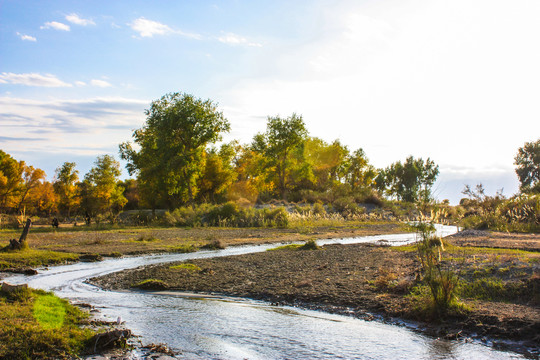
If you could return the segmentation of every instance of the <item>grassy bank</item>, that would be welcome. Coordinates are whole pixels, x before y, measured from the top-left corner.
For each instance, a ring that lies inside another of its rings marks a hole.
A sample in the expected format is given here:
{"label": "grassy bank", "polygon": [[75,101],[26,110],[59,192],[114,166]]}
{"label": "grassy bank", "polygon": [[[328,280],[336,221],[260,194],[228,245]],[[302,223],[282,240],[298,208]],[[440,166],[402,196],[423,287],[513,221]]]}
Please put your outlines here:
{"label": "grassy bank", "polygon": [[[304,219],[287,228],[240,228],[218,227],[108,227],[104,229],[100,227],[81,227],[53,229],[47,228],[39,230],[32,228],[28,237],[29,251],[17,252],[0,252],[0,269],[13,268],[17,269],[50,265],[76,260],[81,257],[96,254],[107,257],[116,257],[124,255],[175,252],[192,252],[201,248],[210,249],[220,246],[295,241],[323,238],[333,238],[371,235],[404,232],[411,230],[399,222],[375,221],[371,222],[361,221],[344,221],[328,223],[327,219],[307,221]],[[1,230],[0,235],[0,248],[7,245],[10,238],[18,238],[20,232],[13,230]]]}
{"label": "grassy bank", "polygon": [[0,252],[0,271],[10,269],[22,269],[55,265],[73,262],[80,260],[78,254],[45,250],[29,249],[19,251],[4,251]]}
{"label": "grassy bank", "polygon": [[90,330],[79,327],[89,315],[69,304],[66,300],[61,299],[50,293],[40,290],[25,289],[12,293],[0,292],[0,359],[68,359],[81,354],[95,333]]}

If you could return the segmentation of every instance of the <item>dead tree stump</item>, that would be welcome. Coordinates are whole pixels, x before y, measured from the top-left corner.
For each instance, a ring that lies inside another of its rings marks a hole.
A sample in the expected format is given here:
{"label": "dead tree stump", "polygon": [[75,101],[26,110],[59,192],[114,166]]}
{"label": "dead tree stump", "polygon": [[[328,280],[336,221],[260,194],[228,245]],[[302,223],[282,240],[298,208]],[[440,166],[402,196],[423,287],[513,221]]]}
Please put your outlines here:
{"label": "dead tree stump", "polygon": [[19,240],[13,239],[10,240],[10,244],[7,247],[8,250],[21,250],[27,247],[26,240],[29,230],[31,224],[31,220],[27,219],[25,226]]}

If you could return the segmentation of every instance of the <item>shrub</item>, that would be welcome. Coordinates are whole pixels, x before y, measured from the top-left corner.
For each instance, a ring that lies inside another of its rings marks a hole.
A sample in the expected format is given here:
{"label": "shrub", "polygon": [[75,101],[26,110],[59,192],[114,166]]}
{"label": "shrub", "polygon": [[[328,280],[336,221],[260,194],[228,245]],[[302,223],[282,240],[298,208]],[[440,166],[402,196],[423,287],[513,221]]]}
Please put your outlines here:
{"label": "shrub", "polygon": [[317,215],[321,215],[321,216],[326,214],[326,210],[324,206],[320,203],[315,203],[313,206],[313,214]]}
{"label": "shrub", "polygon": [[302,250],[317,250],[321,249],[313,239],[309,239],[311,240],[306,241],[304,245],[301,246],[297,249]]}
{"label": "shrub", "polygon": [[182,263],[184,264],[174,265],[169,267],[169,269],[176,270],[184,270],[196,272],[200,272],[201,270],[202,269],[198,266],[194,264],[190,263]]}
{"label": "shrub", "polygon": [[216,250],[225,249],[226,247],[226,245],[222,243],[219,239],[215,239],[205,244],[200,247],[202,249],[212,250]]}
{"label": "shrub", "polygon": [[457,299],[457,291],[459,283],[459,275],[449,267],[446,269],[441,261],[442,241],[441,239],[433,235],[435,229],[431,223],[419,222],[415,227],[421,240],[416,244],[417,252],[422,268],[424,283],[429,287],[433,310],[438,316],[443,316],[450,310],[459,306]]}
{"label": "shrub", "polygon": [[170,247],[168,251],[170,252],[177,253],[189,253],[198,251],[198,248],[192,244],[185,244],[181,245],[175,246]]}
{"label": "shrub", "polygon": [[146,279],[132,286],[132,287],[137,288],[144,290],[164,290],[169,288],[169,285],[165,282],[161,280],[157,279]]}

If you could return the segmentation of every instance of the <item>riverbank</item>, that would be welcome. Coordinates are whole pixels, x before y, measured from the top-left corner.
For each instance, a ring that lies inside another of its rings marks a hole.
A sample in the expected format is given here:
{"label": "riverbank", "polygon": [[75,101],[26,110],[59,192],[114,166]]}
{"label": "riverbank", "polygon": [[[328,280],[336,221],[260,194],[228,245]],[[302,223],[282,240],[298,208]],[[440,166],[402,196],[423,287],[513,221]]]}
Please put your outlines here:
{"label": "riverbank", "polygon": [[[281,242],[302,241],[312,239],[320,239],[354,237],[407,232],[409,228],[402,223],[378,221],[371,222],[351,221],[333,223],[317,222],[289,228],[234,228],[212,227],[184,228],[152,228],[142,227],[97,229],[81,227],[63,228],[58,231],[47,229],[31,229],[27,239],[31,250],[12,252],[0,252],[0,271],[21,272],[33,268],[82,261],[95,261],[105,257],[120,257],[126,255],[136,255],[156,253],[190,252],[205,248]],[[19,232],[3,230],[0,234],[0,248],[6,246],[11,238],[19,238]]]}
{"label": "riverbank", "polygon": [[[92,280],[94,284],[109,289],[130,289],[171,290],[245,297],[269,301],[276,304],[291,305],[353,315],[368,320],[379,318],[387,321],[412,320],[419,322],[424,331],[433,335],[454,338],[476,337],[521,342],[529,351],[538,352],[540,325],[540,311],[538,295],[540,248],[538,234],[529,240],[537,244],[528,247],[531,251],[485,247],[485,240],[476,234],[460,235],[450,238],[445,255],[446,261],[459,268],[462,278],[461,298],[464,305],[462,313],[449,316],[442,320],[436,320],[423,310],[424,298],[416,281],[419,266],[413,246],[395,248],[366,245],[327,245],[322,250],[302,251],[291,247],[260,253],[219,258],[191,260],[187,263],[168,264],[128,270]],[[503,234],[491,234],[492,242],[496,245]],[[465,240],[468,246],[456,246]]]}
{"label": "riverbank", "polygon": [[[336,238],[366,236],[380,234],[403,233],[409,229],[402,224],[386,222],[346,222],[338,224],[296,227],[287,229],[271,228],[137,228],[103,229],[72,228],[54,232],[49,229],[38,229],[31,231],[28,237],[29,249],[21,251],[12,251],[0,252],[0,281],[11,272],[20,272],[30,275],[38,273],[41,267],[84,261],[98,261],[104,257],[156,253],[196,251],[200,248],[225,247],[235,245],[296,241],[323,238]],[[82,346],[88,339],[81,340],[77,348],[61,346],[54,350],[46,349],[39,340],[44,330],[40,328],[39,323],[24,332],[23,340],[28,342],[21,349],[45,348],[29,358],[59,358],[60,354],[73,354],[81,352]],[[9,337],[7,329],[16,328],[18,320],[4,318],[0,328],[0,336],[5,347],[0,346],[0,354],[7,354],[20,348],[21,339]],[[32,313],[28,311],[29,302],[11,302],[8,309],[12,313],[27,313],[23,323],[33,323]],[[138,353],[145,355],[171,355],[164,346],[152,346],[148,348],[137,347]],[[9,243],[9,238],[16,238],[20,235],[15,231],[1,231],[0,236],[0,249]],[[118,358],[130,358],[131,354],[126,354],[120,349],[111,353]],[[108,358],[109,354],[103,357],[90,356],[94,359]]]}

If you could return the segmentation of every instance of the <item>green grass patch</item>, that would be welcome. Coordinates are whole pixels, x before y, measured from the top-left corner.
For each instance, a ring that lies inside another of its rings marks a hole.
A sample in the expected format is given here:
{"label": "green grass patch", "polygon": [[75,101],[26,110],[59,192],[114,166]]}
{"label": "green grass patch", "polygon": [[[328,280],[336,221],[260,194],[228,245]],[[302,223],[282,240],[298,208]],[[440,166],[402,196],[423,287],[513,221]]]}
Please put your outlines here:
{"label": "green grass patch", "polygon": [[[457,246],[452,245],[445,242],[445,253],[451,255],[479,255],[483,254],[488,255],[519,255],[534,256],[538,255],[538,252],[518,249],[505,249],[501,248],[479,247],[467,246],[463,247]],[[416,243],[411,245],[405,245],[392,247],[388,248],[394,251],[405,252],[414,252],[417,250]]]}
{"label": "green grass patch", "polygon": [[[437,312],[437,307],[433,300],[429,286],[422,284],[418,284],[411,289],[410,293],[406,296],[413,312],[416,313],[419,318],[424,320],[440,318],[441,314]],[[446,310],[444,316],[461,315],[471,311],[471,308],[465,304],[456,299],[450,303],[449,306]]]}
{"label": "green grass patch", "polygon": [[[27,289],[13,294],[0,292],[0,359],[61,359],[79,357],[88,345],[90,340],[95,333],[88,329],[80,328],[81,322],[89,316],[77,308],[69,304],[66,300],[60,299],[51,293],[40,290]],[[46,306],[51,306],[54,310],[50,311]]]}
{"label": "green grass patch", "polygon": [[33,307],[33,316],[43,329],[58,329],[62,327],[65,320],[66,312],[65,303],[57,297],[51,294],[43,294],[45,295],[40,295],[35,299]]}
{"label": "green grass patch", "polygon": [[269,249],[266,251],[284,250],[296,250],[303,245],[299,244],[287,244],[289,245],[284,245]]}
{"label": "green grass patch", "polygon": [[169,288],[169,285],[165,282],[161,280],[157,279],[146,279],[142,281],[132,286],[132,287],[141,289],[146,290],[164,290]]}
{"label": "green grass patch", "polygon": [[517,303],[538,302],[538,282],[532,279],[521,281],[504,281],[500,279],[491,277],[483,277],[468,281],[462,281],[458,289],[460,296],[466,298],[491,301],[495,301]]}
{"label": "green grass patch", "polygon": [[195,245],[191,244],[184,244],[182,245],[171,246],[167,248],[169,252],[178,253],[188,253],[195,252],[199,250]]}
{"label": "green grass patch", "polygon": [[290,244],[284,245],[274,248],[269,249],[266,251],[285,250],[318,250],[322,248],[316,244],[315,240],[308,240],[303,244]]}
{"label": "green grass patch", "polygon": [[23,251],[8,251],[0,252],[0,269],[13,268],[35,267],[52,265],[78,261],[80,255],[72,253],[68,253],[45,250],[28,249]]}
{"label": "green grass patch", "polygon": [[177,265],[171,266],[170,265],[169,269],[176,270],[186,270],[196,272],[200,272],[201,270],[202,269],[198,266],[194,264],[190,263],[185,263]]}

